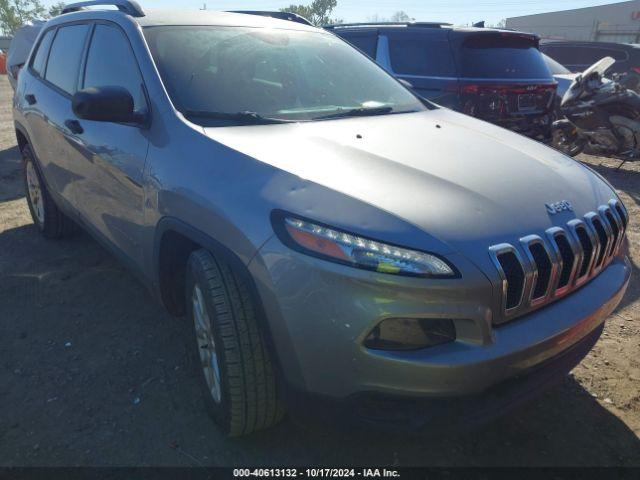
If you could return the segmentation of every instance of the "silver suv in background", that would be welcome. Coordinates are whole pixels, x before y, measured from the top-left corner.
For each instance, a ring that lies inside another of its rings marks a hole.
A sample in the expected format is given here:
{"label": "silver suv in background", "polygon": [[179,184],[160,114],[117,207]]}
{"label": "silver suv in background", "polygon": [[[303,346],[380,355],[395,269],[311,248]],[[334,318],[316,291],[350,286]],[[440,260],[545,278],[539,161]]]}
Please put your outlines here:
{"label": "silver suv in background", "polygon": [[253,15],[207,12],[144,12],[135,2],[116,0],[119,11],[83,9],[94,2],[69,5],[63,14],[46,23],[18,80],[13,107],[17,140],[22,153],[29,207],[37,228],[48,238],[64,236],[77,223],[117,255],[191,331],[190,348],[210,412],[227,435],[243,435],[276,424],[287,408],[316,413],[304,397],[339,406],[349,417],[425,425],[465,423],[478,415],[501,413],[509,404],[568,372],[590,349],[627,288],[630,272],[625,235],[629,216],[612,187],[588,168],[530,139],[419,99],[382,68],[335,35],[303,24]]}

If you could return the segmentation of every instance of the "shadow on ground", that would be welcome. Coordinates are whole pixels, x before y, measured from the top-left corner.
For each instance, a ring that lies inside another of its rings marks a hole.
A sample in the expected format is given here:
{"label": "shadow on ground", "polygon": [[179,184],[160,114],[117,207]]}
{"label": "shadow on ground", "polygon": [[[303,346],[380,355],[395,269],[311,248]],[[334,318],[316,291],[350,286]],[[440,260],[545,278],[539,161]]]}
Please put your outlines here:
{"label": "shadow on ground", "polygon": [[299,427],[287,420],[275,428],[244,439],[229,440],[222,437],[204,411],[196,379],[188,365],[182,321],[168,316],[152,299],[145,289],[97,244],[83,234],[64,241],[47,241],[38,236],[32,224],[0,232],[0,330],[3,334],[0,379],[0,465],[252,465],[279,466],[296,464],[342,466],[347,465],[640,465],[640,441],[626,425],[602,407],[572,378],[527,406],[478,430],[420,438],[376,432],[348,433],[328,425],[317,431]]}
{"label": "shadow on ground", "polygon": [[618,165],[612,160],[607,160],[606,163],[595,164],[589,163],[588,165],[606,178],[613,187],[619,190],[624,190],[635,202],[640,207],[640,170],[634,170],[622,167],[618,169]]}
{"label": "shadow on ground", "polygon": [[23,195],[23,186],[21,180],[21,171],[22,165],[20,153],[17,146],[0,151],[0,202],[14,199]]}

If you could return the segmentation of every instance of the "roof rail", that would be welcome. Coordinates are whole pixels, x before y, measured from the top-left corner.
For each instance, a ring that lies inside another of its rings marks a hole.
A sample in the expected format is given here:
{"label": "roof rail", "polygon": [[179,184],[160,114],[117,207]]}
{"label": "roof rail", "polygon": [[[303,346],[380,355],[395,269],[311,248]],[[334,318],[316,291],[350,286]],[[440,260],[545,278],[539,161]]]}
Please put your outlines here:
{"label": "roof rail", "polygon": [[333,29],[347,27],[358,27],[393,26],[408,26],[415,27],[438,28],[452,26],[452,24],[447,22],[361,22],[359,23],[344,23],[323,25],[323,28],[328,29]]}
{"label": "roof rail", "polygon": [[63,14],[80,11],[85,9],[85,7],[104,5],[116,6],[120,11],[134,17],[144,17],[145,14],[140,5],[135,0],[88,0],[69,4],[64,7],[61,14]]}
{"label": "roof rail", "polygon": [[314,26],[311,22],[302,16],[294,13],[289,12],[275,11],[260,11],[238,10],[230,11],[228,13],[237,13],[254,15],[275,18],[283,20],[292,21],[298,23],[304,24],[310,26]]}

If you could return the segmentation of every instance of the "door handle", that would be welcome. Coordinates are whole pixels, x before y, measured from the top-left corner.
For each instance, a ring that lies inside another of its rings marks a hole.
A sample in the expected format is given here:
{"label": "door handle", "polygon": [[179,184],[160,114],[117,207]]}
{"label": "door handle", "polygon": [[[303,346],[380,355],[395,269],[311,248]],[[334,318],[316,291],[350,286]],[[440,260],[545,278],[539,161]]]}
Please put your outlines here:
{"label": "door handle", "polygon": [[26,98],[25,99],[29,105],[33,105],[38,102],[36,98],[35,95],[31,94],[26,94],[24,98]]}
{"label": "door handle", "polygon": [[72,133],[77,134],[82,134],[84,131],[79,121],[71,119],[69,119],[65,121],[65,125]]}

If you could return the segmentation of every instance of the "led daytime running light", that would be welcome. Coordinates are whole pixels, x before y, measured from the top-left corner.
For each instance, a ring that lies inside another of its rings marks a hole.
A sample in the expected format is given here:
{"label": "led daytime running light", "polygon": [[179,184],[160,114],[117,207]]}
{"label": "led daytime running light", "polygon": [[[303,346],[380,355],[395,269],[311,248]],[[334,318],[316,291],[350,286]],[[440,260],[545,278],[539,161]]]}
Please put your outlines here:
{"label": "led daytime running light", "polygon": [[384,273],[434,277],[450,277],[455,276],[455,272],[449,264],[435,255],[394,246],[364,238],[292,217],[284,217],[284,225],[291,239],[299,246],[306,250],[325,256],[333,258],[343,263]]}

